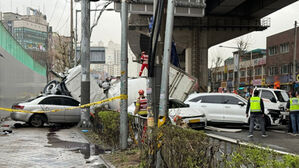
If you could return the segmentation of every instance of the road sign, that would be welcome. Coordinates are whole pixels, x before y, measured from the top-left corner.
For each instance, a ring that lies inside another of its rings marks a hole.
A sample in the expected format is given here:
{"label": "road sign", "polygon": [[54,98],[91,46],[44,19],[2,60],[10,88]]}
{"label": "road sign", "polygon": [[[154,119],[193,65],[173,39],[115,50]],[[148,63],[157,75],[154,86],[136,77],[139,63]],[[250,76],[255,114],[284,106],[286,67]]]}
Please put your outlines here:
{"label": "road sign", "polygon": [[299,83],[299,75],[298,73],[296,78]]}

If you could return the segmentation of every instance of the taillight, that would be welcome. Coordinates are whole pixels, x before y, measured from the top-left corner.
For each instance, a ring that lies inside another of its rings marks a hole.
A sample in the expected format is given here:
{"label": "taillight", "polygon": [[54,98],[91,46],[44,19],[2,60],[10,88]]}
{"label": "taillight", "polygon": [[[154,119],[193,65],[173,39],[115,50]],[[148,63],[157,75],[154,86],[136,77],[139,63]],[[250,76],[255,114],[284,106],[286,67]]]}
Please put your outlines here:
{"label": "taillight", "polygon": [[24,109],[24,106],[19,105],[15,105],[14,104],[13,109]]}

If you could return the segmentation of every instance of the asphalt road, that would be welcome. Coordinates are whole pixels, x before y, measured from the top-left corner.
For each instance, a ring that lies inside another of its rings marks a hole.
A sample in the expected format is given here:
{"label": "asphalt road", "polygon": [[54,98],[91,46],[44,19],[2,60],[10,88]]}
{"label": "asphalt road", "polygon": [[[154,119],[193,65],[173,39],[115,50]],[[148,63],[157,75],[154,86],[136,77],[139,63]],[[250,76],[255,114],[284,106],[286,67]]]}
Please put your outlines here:
{"label": "asphalt road", "polygon": [[240,132],[235,133],[227,132],[207,131],[205,132],[222,136],[239,140],[245,142],[253,143],[257,145],[259,145],[273,149],[281,151],[295,154],[299,154],[299,135],[295,136],[290,135],[285,132],[285,126],[279,126],[281,127],[276,126],[278,127],[272,127],[267,130],[268,137],[265,137],[265,138],[261,136],[261,131],[254,131],[253,137],[252,138],[248,138],[248,128],[244,127],[233,127],[234,129],[236,128],[240,128],[243,130]]}

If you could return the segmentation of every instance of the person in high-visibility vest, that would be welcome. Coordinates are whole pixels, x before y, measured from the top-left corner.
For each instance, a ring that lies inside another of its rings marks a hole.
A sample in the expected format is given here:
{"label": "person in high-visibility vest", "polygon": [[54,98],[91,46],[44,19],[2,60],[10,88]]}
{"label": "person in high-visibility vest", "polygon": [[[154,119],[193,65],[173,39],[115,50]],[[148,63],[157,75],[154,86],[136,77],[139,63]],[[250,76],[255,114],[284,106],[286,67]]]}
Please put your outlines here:
{"label": "person in high-visibility vest", "polygon": [[292,122],[291,123],[293,134],[291,135],[297,135],[295,134],[299,135],[299,96],[298,92],[294,93],[293,92],[292,96],[287,103],[287,109],[289,109],[290,115],[290,121],[288,122]]}
{"label": "person in high-visibility vest", "polygon": [[144,95],[144,90],[140,90],[138,91],[139,95],[139,96],[136,102],[136,106],[135,109],[134,114],[138,114],[142,116],[145,116],[146,118],[147,114],[147,99]]}
{"label": "person in high-visibility vest", "polygon": [[255,89],[254,94],[248,101],[246,111],[246,115],[248,118],[248,114],[250,110],[250,120],[249,133],[248,137],[253,137],[254,122],[256,121],[260,124],[262,133],[262,137],[267,137],[267,135],[265,129],[265,120],[264,109],[264,105],[263,100],[259,97],[259,91]]}

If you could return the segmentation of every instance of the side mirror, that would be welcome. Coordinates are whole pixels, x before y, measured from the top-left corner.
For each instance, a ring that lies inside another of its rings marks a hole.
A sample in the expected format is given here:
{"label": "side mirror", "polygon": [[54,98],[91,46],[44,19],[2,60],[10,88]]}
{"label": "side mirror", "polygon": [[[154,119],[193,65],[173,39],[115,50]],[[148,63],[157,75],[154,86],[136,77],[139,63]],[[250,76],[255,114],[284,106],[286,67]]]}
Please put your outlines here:
{"label": "side mirror", "polygon": [[278,102],[276,100],[273,96],[270,100],[271,102],[276,103]]}
{"label": "side mirror", "polygon": [[238,105],[243,106],[246,104],[243,102],[238,102]]}

